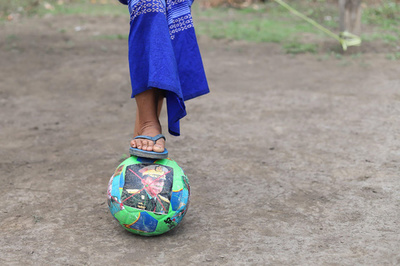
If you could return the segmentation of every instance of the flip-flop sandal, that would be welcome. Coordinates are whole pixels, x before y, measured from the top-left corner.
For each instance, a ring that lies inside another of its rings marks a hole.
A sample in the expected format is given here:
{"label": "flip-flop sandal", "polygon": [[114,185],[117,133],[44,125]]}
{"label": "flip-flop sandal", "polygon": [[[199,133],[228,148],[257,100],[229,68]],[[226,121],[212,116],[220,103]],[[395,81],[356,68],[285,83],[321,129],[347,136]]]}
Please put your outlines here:
{"label": "flip-flop sandal", "polygon": [[[129,151],[131,155],[139,157],[154,159],[164,159],[168,157],[168,152],[165,148],[163,152],[161,152],[147,151],[136,148],[131,147]],[[133,139],[146,139],[154,141],[154,144],[157,143],[155,142],[161,138],[165,138],[163,139],[166,140],[165,136],[161,134],[160,134],[153,137],[142,135],[137,136]]]}

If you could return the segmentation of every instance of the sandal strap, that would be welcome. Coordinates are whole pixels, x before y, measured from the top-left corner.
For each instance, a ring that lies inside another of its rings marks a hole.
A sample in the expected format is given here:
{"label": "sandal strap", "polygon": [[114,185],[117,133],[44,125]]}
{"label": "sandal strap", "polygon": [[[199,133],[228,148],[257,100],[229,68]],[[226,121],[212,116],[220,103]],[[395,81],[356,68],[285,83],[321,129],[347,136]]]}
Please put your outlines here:
{"label": "sandal strap", "polygon": [[165,136],[163,134],[159,134],[153,137],[148,136],[144,135],[139,135],[133,138],[136,139],[146,139],[154,141],[154,143],[161,138],[164,138],[162,139],[166,140]]}

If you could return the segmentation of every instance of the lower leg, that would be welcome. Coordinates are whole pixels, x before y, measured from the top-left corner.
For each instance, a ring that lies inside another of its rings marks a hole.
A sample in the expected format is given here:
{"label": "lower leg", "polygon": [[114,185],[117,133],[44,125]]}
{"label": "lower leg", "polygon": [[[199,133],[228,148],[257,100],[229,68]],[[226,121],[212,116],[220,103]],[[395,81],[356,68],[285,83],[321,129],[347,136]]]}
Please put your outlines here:
{"label": "lower leg", "polygon": [[[141,93],[135,96],[137,107],[134,135],[135,137],[139,135],[144,135],[153,137],[157,135],[162,133],[161,125],[159,121],[159,118],[162,107],[164,97],[161,90],[154,88],[152,88]],[[153,141],[144,139],[136,139],[131,141],[131,147],[149,151],[162,152],[164,151],[165,141],[162,139],[158,140],[154,146]]]}
{"label": "lower leg", "polygon": [[[149,91],[156,90],[154,91],[155,95],[151,95],[152,93],[148,93],[149,95],[141,95],[142,93],[135,96],[136,100],[139,95],[140,101],[143,100],[146,102],[150,102],[153,100],[149,100],[155,97],[157,108],[156,115],[158,124],[159,122],[159,118],[161,113],[164,97],[164,95],[157,89],[151,89],[147,91]],[[136,117],[135,122],[134,133],[134,137],[135,137],[142,134],[143,133],[140,133],[142,127],[140,122],[141,121],[145,120],[139,116],[139,106],[137,106]],[[154,107],[150,107],[152,108],[148,108],[153,110]],[[143,114],[143,111],[146,112],[146,109],[142,111]],[[146,99],[141,99],[141,97],[145,98]]]}

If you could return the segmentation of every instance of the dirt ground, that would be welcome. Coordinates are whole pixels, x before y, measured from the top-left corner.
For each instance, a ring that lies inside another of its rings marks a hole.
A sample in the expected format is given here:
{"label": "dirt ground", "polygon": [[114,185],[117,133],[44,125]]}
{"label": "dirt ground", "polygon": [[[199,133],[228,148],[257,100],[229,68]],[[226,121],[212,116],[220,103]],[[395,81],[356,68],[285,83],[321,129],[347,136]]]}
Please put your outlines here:
{"label": "dirt ground", "polygon": [[[130,96],[126,40],[104,36],[128,33],[128,17],[86,17],[75,15],[69,16],[24,19],[0,25],[0,256],[0,265],[187,265],[196,264],[219,265],[400,265],[400,182],[399,176],[400,148],[400,62],[385,60],[385,52],[368,44],[361,55],[343,55],[341,60],[323,53],[319,55],[286,55],[276,44],[256,44],[199,38],[211,90],[209,95],[187,102],[188,116],[181,121],[181,137],[166,136],[170,157],[179,163],[189,177],[192,192],[190,208],[181,224],[169,233],[158,237],[141,237],[128,233],[112,218],[106,203],[106,189],[110,176],[127,153],[135,115],[135,105]],[[165,127],[165,112],[161,120]]]}

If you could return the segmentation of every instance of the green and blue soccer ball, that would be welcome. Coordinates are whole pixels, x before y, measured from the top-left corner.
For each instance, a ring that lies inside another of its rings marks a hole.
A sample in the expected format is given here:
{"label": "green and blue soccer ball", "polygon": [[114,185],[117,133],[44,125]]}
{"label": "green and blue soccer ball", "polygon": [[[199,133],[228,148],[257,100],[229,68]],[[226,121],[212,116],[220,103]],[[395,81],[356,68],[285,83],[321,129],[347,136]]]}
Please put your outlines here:
{"label": "green and blue soccer ball", "polygon": [[190,188],[188,179],[183,171],[176,162],[168,158],[159,160],[148,159],[139,157],[131,156],[119,165],[110,179],[107,192],[109,209],[114,218],[127,230],[136,234],[148,236],[162,234],[170,230],[179,224],[186,213],[189,205]]}

